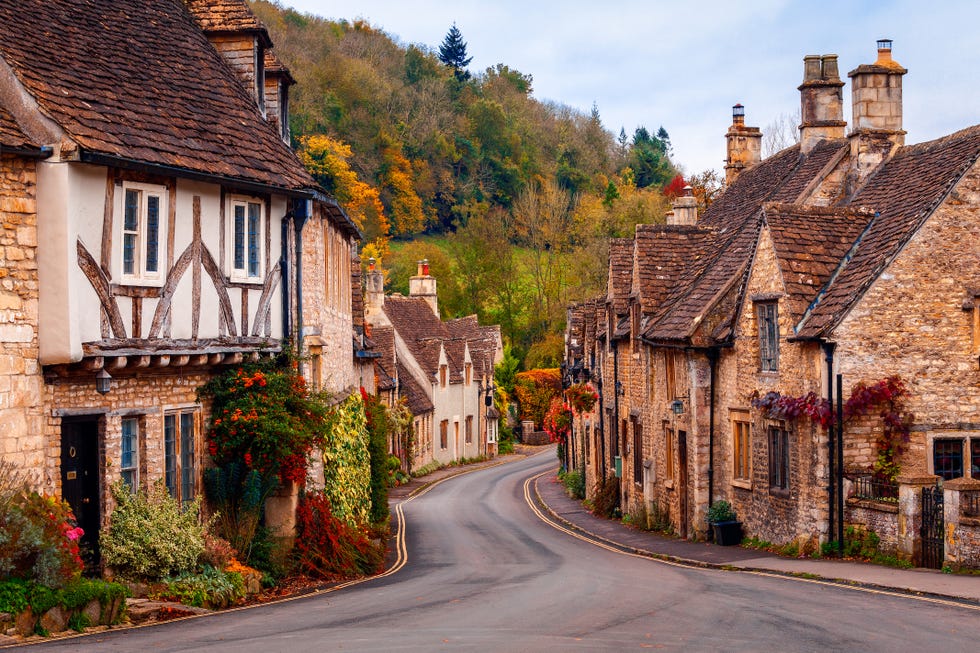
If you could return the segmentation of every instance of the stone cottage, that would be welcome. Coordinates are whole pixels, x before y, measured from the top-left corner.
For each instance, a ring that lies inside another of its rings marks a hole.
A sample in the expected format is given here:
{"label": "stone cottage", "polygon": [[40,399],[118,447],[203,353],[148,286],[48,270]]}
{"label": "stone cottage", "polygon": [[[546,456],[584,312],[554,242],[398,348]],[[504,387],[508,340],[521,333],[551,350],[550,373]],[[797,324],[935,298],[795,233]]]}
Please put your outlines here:
{"label": "stone cottage", "polygon": [[[0,1],[0,207],[4,239],[0,298],[2,419],[0,454],[35,475],[38,488],[66,497],[93,547],[109,509],[108,486],[120,477],[139,488],[162,478],[172,495],[186,502],[201,492],[205,408],[196,397],[197,388],[229,365],[276,354],[293,338],[311,350],[315,337],[329,350],[334,377],[324,372],[323,381],[339,389],[356,384],[350,308],[351,248],[358,231],[333,202],[323,196],[288,146],[288,73],[271,58],[269,36],[243,2],[27,0]],[[317,268],[308,255],[323,267],[313,278],[325,297],[327,284],[339,285],[321,313],[304,309],[302,268]],[[51,47],[50,34],[59,34],[58,47]]]}
{"label": "stone cottage", "polygon": [[[819,401],[851,398],[854,388],[897,377],[908,391],[899,410],[913,417],[907,443],[892,461],[900,467],[898,484],[911,488],[943,479],[967,478],[947,485],[947,496],[958,501],[980,474],[980,419],[977,296],[980,262],[975,244],[980,233],[980,125],[934,141],[906,146],[902,120],[902,79],[906,71],[891,56],[891,41],[880,41],[877,61],[850,71],[853,115],[849,133],[842,115],[842,83],[835,55],[805,56],[801,100],[800,143],[760,161],[759,130],[745,127],[743,106],[736,105],[728,135],[727,189],[700,217],[692,198],[680,198],[666,225],[638,226],[634,238],[614,243],[609,256],[609,291],[599,302],[570,308],[584,317],[567,337],[572,360],[601,380],[603,400],[590,421],[607,459],[587,462],[593,478],[602,478],[620,456],[623,510],[666,518],[683,537],[706,537],[706,509],[714,500],[727,499],[736,507],[746,533],[776,543],[798,542],[805,547],[836,538],[835,521],[860,521],[850,499],[845,509],[838,476],[848,472],[843,494],[854,493],[859,478],[872,475],[884,452],[879,440],[893,428],[878,418],[881,408],[843,423],[843,448],[819,419],[771,411],[760,398],[778,396]],[[915,558],[918,520],[904,498],[880,527],[887,545]],[[966,528],[962,537],[971,540],[972,516],[948,515]],[[592,336],[583,328],[586,317],[600,325]],[[839,394],[834,381],[839,373],[844,381]]]}
{"label": "stone cottage", "polygon": [[372,337],[379,345],[384,376],[392,378],[398,393],[405,398],[413,417],[415,443],[410,461],[404,461],[411,470],[433,462],[445,464],[464,459],[495,455],[497,426],[492,404],[493,371],[502,354],[499,326],[480,326],[475,315],[443,322],[439,313],[436,279],[430,275],[427,261],[419,261],[417,275],[410,278],[410,296],[384,295],[384,272],[371,266],[366,277],[365,316]]}

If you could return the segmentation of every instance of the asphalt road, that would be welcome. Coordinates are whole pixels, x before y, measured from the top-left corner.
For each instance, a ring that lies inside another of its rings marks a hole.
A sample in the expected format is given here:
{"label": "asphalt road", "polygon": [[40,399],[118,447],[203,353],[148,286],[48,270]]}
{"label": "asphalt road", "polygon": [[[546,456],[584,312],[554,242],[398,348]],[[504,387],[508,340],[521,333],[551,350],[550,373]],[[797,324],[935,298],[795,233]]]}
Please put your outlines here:
{"label": "asphalt road", "polygon": [[406,532],[404,564],[396,573],[325,594],[245,610],[38,645],[32,648],[47,651],[187,651],[228,652],[383,651],[532,651],[661,649],[695,651],[977,651],[980,610],[907,597],[869,593],[793,579],[683,567],[606,550],[568,535],[543,522],[525,501],[525,479],[555,466],[554,456],[547,454],[449,479],[403,505]]}

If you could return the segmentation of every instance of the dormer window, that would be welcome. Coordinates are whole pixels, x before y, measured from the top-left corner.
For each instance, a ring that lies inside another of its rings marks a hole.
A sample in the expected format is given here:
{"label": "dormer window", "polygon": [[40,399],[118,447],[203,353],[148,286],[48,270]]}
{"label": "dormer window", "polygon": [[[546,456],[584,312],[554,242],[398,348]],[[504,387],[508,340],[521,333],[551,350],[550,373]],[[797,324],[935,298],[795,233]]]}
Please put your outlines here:
{"label": "dormer window", "polygon": [[255,283],[261,283],[264,279],[263,261],[264,257],[264,205],[254,198],[232,198],[230,202],[229,240],[231,244],[229,266],[231,279]]}
{"label": "dormer window", "polygon": [[160,285],[165,277],[162,267],[165,263],[167,199],[167,190],[165,186],[127,182],[122,185],[122,191],[117,201],[116,212],[121,230],[118,274],[123,283],[139,285]]}

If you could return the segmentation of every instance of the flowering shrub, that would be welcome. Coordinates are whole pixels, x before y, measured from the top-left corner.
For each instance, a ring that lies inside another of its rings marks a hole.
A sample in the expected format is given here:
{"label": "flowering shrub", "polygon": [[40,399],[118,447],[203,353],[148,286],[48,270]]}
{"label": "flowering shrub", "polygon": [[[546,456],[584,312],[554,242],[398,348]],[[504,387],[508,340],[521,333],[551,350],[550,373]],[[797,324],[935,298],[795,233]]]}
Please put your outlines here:
{"label": "flowering shrub", "polygon": [[212,399],[212,419],[207,434],[208,450],[215,463],[220,466],[233,462],[242,462],[265,477],[277,476],[283,482],[304,483],[310,452],[320,444],[328,419],[328,408],[320,398],[308,392],[303,378],[292,368],[277,368],[270,362],[229,371],[210,381],[199,390],[199,396]]}
{"label": "flowering shrub", "polygon": [[121,480],[110,487],[116,506],[110,516],[109,525],[100,535],[100,544],[104,562],[121,576],[137,580],[143,579],[156,580],[171,575],[194,570],[199,557],[205,549],[204,539],[208,527],[199,521],[200,497],[183,507],[171,496],[162,482],[155,483],[147,492],[141,490],[134,494]]}
{"label": "flowering shrub", "polygon": [[85,533],[75,525],[74,518],[68,503],[60,499],[20,488],[16,491],[0,498],[0,576],[32,580],[51,588],[60,588],[79,578],[83,569],[78,540]]}
{"label": "flowering shrub", "polygon": [[515,377],[514,393],[520,408],[520,419],[533,421],[536,426],[541,425],[553,399],[561,394],[561,388],[560,373],[558,369],[550,368],[548,369],[536,369],[518,373]]}
{"label": "flowering shrub", "polygon": [[571,418],[569,406],[562,401],[559,397],[554,397],[543,420],[543,428],[549,435],[552,442],[564,442],[571,427]]}
{"label": "flowering shrub", "polygon": [[200,573],[184,572],[165,579],[161,588],[154,594],[154,598],[176,601],[186,605],[213,609],[228,607],[246,596],[245,585],[241,574],[233,571],[222,571],[207,564]]}
{"label": "flowering shrub", "polygon": [[[905,410],[904,401],[909,391],[899,376],[891,376],[871,384],[860,382],[853,387],[851,394],[843,406],[843,417],[845,423],[854,418],[867,415],[877,408],[884,427],[876,441],[877,458],[874,467],[875,474],[883,479],[894,480],[900,470],[898,459],[907,448],[913,415]],[[751,401],[753,406],[762,410],[765,415],[774,419],[792,420],[805,415],[826,429],[836,423],[836,417],[829,401],[811,392],[801,397],[784,396],[776,392],[770,392],[761,397],[756,396]]]}
{"label": "flowering shrub", "polygon": [[598,399],[598,394],[591,384],[585,383],[577,383],[570,386],[565,392],[566,400],[573,411],[580,414],[590,412]]}
{"label": "flowering shrub", "polygon": [[330,500],[324,492],[308,493],[302,500],[297,510],[297,539],[294,551],[297,570],[312,577],[330,579],[350,578],[364,574],[378,573],[383,567],[385,550],[383,545],[373,543],[367,528],[354,526],[333,514]]}

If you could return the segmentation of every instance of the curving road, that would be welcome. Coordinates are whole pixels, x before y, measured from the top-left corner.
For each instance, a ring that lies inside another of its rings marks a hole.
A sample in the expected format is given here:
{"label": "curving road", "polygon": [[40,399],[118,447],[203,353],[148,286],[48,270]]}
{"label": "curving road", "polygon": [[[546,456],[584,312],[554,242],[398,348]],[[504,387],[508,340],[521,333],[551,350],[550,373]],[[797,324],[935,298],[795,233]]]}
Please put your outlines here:
{"label": "curving road", "polygon": [[437,485],[402,506],[406,525],[404,565],[395,573],[318,596],[193,619],[34,646],[43,651],[188,651],[227,652],[384,651],[529,651],[659,649],[697,651],[977,651],[980,610],[787,579],[683,567],[609,551],[556,530],[538,517],[525,500],[524,480],[555,466],[552,452],[519,461],[459,476]]}

